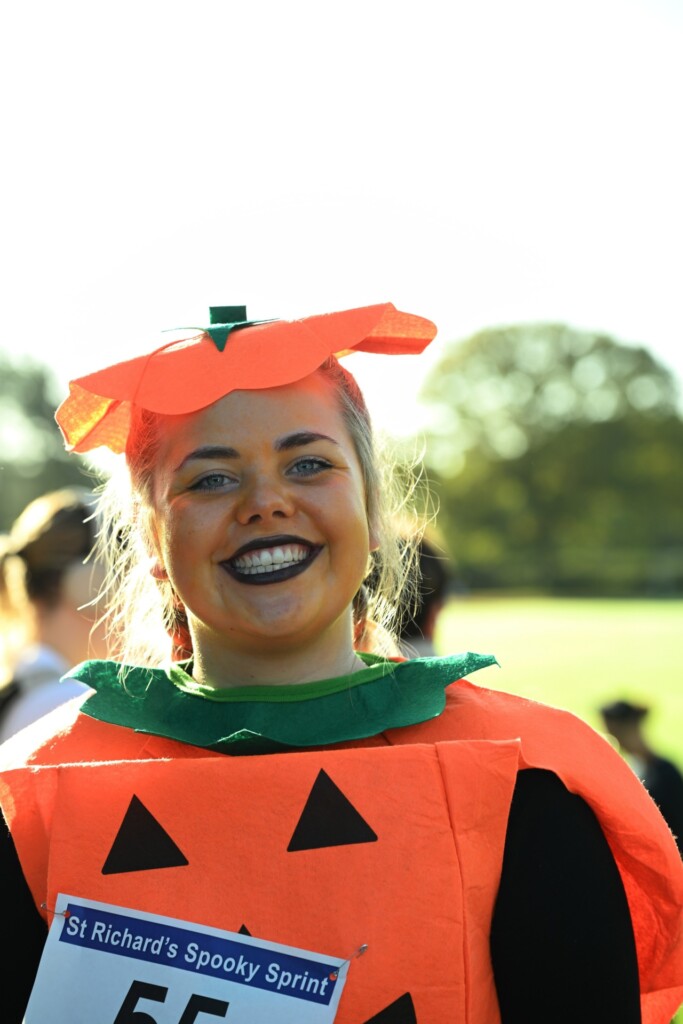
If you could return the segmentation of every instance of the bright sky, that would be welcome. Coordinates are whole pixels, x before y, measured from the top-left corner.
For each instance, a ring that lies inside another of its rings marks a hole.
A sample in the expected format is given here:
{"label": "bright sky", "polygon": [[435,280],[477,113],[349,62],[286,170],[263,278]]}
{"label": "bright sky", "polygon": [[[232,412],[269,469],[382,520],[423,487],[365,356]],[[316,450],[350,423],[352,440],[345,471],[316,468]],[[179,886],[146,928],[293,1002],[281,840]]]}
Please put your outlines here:
{"label": "bright sky", "polygon": [[[440,334],[424,358],[353,357],[379,426],[399,432],[414,422],[416,386],[445,343],[494,324],[549,319],[607,332],[623,342],[645,344],[683,380],[683,4],[678,0],[423,0],[420,4],[381,0],[159,3],[27,0],[7,7],[3,20],[0,71],[3,97],[2,348],[48,362],[65,392],[67,379],[157,346],[162,328],[206,323],[209,304],[246,303],[251,318],[293,317],[385,301],[435,320]],[[399,392],[385,401],[389,383]]]}

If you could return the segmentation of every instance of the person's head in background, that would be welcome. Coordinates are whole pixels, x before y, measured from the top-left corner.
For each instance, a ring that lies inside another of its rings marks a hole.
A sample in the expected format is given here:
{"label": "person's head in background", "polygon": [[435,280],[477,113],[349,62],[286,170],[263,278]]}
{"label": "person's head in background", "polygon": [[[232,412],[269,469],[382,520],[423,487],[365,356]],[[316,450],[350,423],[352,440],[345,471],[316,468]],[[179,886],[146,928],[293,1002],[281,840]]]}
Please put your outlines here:
{"label": "person's head in background", "polygon": [[403,651],[409,656],[413,655],[424,656],[433,654],[436,624],[445,603],[451,576],[449,570],[447,557],[436,543],[427,534],[418,539],[417,550],[417,581],[414,596],[408,598],[403,608],[401,617],[400,642]]}
{"label": "person's head in background", "polygon": [[[448,559],[432,524],[416,513],[408,518],[405,506],[394,522],[393,527],[403,563],[401,583],[402,589],[395,602],[393,649],[387,645],[387,653],[394,656],[416,657],[432,656],[435,652],[434,642],[437,621],[445,603],[451,579]],[[367,578],[359,599],[367,599],[378,586],[377,570],[374,565]],[[369,632],[358,649],[372,652],[373,633]],[[419,488],[423,482],[416,475],[414,483]],[[428,497],[422,490],[421,501]]]}
{"label": "person's head in background", "polygon": [[649,708],[631,703],[625,700],[618,700],[611,703],[604,705],[599,709],[605,729],[617,742],[623,752],[631,757],[646,760],[651,751],[645,737],[643,727]]}
{"label": "person's head in background", "polygon": [[86,561],[92,552],[95,541],[96,526],[93,494],[85,488],[70,487],[47,493],[31,501],[20,514],[3,540],[0,552],[0,610],[2,614],[2,641],[5,674],[11,676],[14,662],[28,646],[39,645],[51,648],[70,666],[92,657],[104,656],[106,648],[100,632],[95,626],[97,615],[93,603],[102,584],[102,574],[92,560]]}

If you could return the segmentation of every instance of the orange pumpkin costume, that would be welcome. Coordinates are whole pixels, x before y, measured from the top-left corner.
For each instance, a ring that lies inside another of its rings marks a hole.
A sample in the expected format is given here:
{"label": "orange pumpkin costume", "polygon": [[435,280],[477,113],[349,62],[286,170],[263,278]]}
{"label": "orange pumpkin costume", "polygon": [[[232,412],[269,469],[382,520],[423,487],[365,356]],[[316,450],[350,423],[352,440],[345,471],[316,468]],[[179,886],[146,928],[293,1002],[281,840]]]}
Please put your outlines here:
{"label": "orange pumpkin costume", "polygon": [[352,966],[336,1020],[341,1024],[381,1021],[496,1023],[499,1018],[489,950],[489,930],[499,880],[510,802],[520,768],[551,769],[592,807],[609,843],[627,893],[636,938],[644,1024],[666,1024],[683,998],[683,947],[680,940],[683,867],[670,833],[646,792],[620,757],[587,726],[569,714],[460,680],[447,688],[444,712],[426,721],[322,749],[248,757],[226,757],[161,736],[147,735],[61,708],[51,719],[73,720],[30,754],[26,766],[0,773],[2,804],[36,903],[51,906],[58,891],[189,920],[339,956],[367,942],[369,952]]}

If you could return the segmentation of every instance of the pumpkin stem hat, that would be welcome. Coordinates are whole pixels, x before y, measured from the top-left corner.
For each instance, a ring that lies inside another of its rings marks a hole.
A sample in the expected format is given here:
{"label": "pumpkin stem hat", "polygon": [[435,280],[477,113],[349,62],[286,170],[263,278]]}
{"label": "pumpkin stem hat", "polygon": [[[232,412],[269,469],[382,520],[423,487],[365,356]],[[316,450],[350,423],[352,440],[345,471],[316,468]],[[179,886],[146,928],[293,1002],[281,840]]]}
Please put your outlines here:
{"label": "pumpkin stem hat", "polygon": [[125,452],[132,405],[161,414],[184,414],[201,410],[234,390],[264,389],[289,384],[310,375],[332,355],[339,357],[355,351],[383,354],[420,354],[436,334],[437,327],[427,319],[397,310],[393,304],[387,303],[293,320],[247,321],[245,307],[211,307],[211,326],[182,329],[185,335],[146,354],[113,365],[70,382],[68,397],[58,407],[56,417],[68,451],[83,453],[104,445],[115,453]]}

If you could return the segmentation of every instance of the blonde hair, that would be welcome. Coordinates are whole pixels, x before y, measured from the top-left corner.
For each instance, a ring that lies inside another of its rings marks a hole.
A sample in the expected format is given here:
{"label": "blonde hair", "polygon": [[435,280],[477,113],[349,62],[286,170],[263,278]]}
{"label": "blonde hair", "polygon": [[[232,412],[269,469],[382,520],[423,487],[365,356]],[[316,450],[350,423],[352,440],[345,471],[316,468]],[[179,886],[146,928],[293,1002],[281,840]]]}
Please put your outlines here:
{"label": "blonde hair", "polygon": [[[115,658],[127,664],[151,666],[192,657],[191,641],[184,609],[169,580],[153,578],[151,572],[155,559],[152,537],[153,481],[160,439],[162,416],[143,409],[134,407],[125,457],[102,488],[99,507],[103,527],[98,538],[98,553],[107,567],[106,599],[109,640]],[[361,588],[354,601],[354,626],[356,647],[388,655],[398,654],[396,612],[416,591],[415,560],[410,554],[421,536],[421,523],[412,500],[420,487],[420,475],[413,466],[399,465],[386,444],[378,451],[366,403],[354,377],[332,356],[317,370],[329,383],[336,396],[360,464],[365,489],[368,523],[380,546],[370,557],[365,578],[369,585]],[[404,524],[407,516],[414,524],[414,535],[408,543],[396,528],[399,514]]]}

